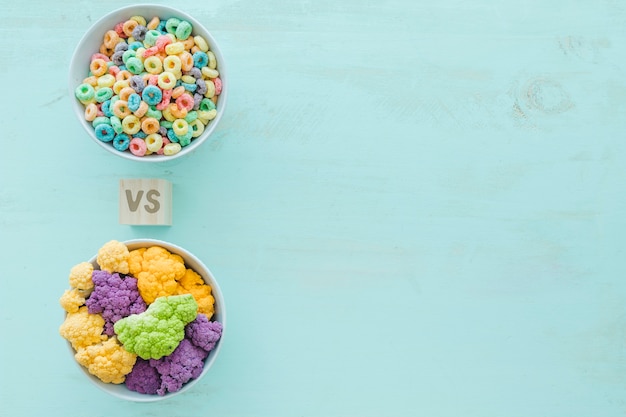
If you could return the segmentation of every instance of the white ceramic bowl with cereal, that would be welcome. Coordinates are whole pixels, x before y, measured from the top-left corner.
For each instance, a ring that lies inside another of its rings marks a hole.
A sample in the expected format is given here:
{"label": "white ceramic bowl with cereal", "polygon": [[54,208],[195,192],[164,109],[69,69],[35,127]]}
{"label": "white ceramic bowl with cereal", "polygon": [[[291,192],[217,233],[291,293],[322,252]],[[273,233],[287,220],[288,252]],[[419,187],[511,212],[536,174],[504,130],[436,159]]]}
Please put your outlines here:
{"label": "white ceramic bowl with cereal", "polygon": [[[60,335],[65,338],[71,355],[87,379],[104,391],[120,399],[137,402],[151,402],[171,398],[190,389],[207,374],[214,363],[222,346],[226,325],[226,313],[223,295],[217,282],[208,268],[192,253],[172,243],[150,239],[137,239],[123,242],[111,241],[104,244],[90,260],[78,261],[70,270],[69,287],[59,299],[64,311],[64,320],[59,329]],[[163,272],[162,283],[154,281],[159,271]]]}
{"label": "white ceramic bowl with cereal", "polygon": [[180,10],[168,6],[149,4],[139,4],[121,8],[108,13],[91,26],[79,42],[71,59],[69,73],[69,87],[74,114],[93,141],[106,150],[128,160],[143,162],[165,162],[192,153],[212,135],[223,115],[228,95],[228,82],[223,55],[214,37],[196,18]]}

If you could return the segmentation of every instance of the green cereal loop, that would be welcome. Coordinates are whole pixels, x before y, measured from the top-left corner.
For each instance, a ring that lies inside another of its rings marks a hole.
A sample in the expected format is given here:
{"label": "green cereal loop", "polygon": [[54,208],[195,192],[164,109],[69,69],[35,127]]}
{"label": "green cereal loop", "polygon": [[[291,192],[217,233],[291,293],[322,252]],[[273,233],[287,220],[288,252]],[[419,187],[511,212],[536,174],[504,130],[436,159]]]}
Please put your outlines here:
{"label": "green cereal loop", "polygon": [[121,134],[123,131],[123,127],[120,119],[116,116],[111,116],[110,119],[110,123],[114,130],[116,134]]}
{"label": "green cereal loop", "polygon": [[167,32],[171,34],[175,34],[177,28],[180,22],[180,19],[172,17],[173,18],[168,19],[166,22],[165,28]]}
{"label": "green cereal loop", "polygon": [[163,120],[160,122],[160,126],[167,128],[165,129],[170,129],[172,127],[173,123],[169,121],[165,120]]}
{"label": "green cereal loop", "polygon": [[109,118],[105,116],[98,116],[100,117],[96,117],[92,122],[92,125],[94,128],[101,124],[111,124]]}
{"label": "green cereal loop", "polygon": [[184,119],[189,124],[190,124],[198,118],[198,116],[197,111],[192,111],[188,112]]}
{"label": "green cereal loop", "polygon": [[136,57],[136,52],[133,50],[129,49],[125,51],[122,56],[122,60],[126,65],[127,60],[132,57]]}
{"label": "green cereal loop", "polygon": [[95,98],[97,102],[102,103],[110,99],[113,95],[113,91],[111,88],[107,87],[103,87],[99,89],[98,89],[95,94]]}
{"label": "green cereal loop", "polygon": [[192,30],[192,25],[187,21],[183,20],[182,19],[176,28],[175,33],[176,38],[180,40],[184,40],[188,38],[191,34]]}
{"label": "green cereal loop", "polygon": [[94,98],[95,94],[95,91],[92,85],[85,83],[83,83],[78,86],[75,91],[75,95],[78,100],[83,101],[88,101]]}
{"label": "green cereal loop", "polygon": [[199,106],[199,110],[202,111],[208,111],[212,110],[216,108],[215,103],[209,99],[207,98],[203,98],[205,99],[202,99]]}
{"label": "green cereal loop", "polygon": [[140,59],[139,59],[135,57],[129,57],[125,64],[129,72],[133,73],[134,74],[139,74],[144,71],[144,66]]}
{"label": "green cereal loop", "polygon": [[162,113],[161,111],[156,109],[155,106],[149,106],[148,111],[147,109],[146,116],[149,117],[154,118],[158,120],[160,120],[162,117]]}
{"label": "green cereal loop", "polygon": [[114,95],[110,100],[110,107],[112,110],[114,103],[121,99],[120,98],[118,95]]}
{"label": "green cereal loop", "polygon": [[153,29],[154,30],[149,30],[146,34],[144,39],[144,43],[148,46],[154,46],[156,43],[156,39],[162,34],[158,31]]}

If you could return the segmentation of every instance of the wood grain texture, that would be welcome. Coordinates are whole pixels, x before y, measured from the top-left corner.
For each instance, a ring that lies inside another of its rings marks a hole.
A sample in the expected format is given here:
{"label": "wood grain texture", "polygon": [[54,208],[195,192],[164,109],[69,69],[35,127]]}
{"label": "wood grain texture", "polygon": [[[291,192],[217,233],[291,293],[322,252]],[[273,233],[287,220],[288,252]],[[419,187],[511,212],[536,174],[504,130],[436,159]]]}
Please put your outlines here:
{"label": "wood grain texture", "polygon": [[[626,228],[626,141],[626,4],[620,0],[334,1],[180,1],[175,6],[193,14],[213,32],[227,60],[230,83],[228,107],[217,131],[204,147],[182,161],[155,167],[121,160],[96,147],[73,118],[66,70],[74,47],[91,22],[126,2],[57,1],[30,0],[3,5],[1,34],[12,41],[4,50],[0,73],[5,81],[2,136],[11,151],[0,152],[0,314],[5,353],[0,358],[0,416],[182,416],[193,415],[246,416],[401,416],[552,417],[623,416],[626,409],[624,239]],[[158,406],[120,403],[85,382],[57,332],[63,316],[58,303],[72,265],[90,258],[105,241],[138,237],[163,239],[191,250],[211,268],[226,298],[230,331],[213,371],[190,392]],[[160,178],[171,182],[176,190],[172,227],[131,226],[118,224],[118,181],[123,178]]]}

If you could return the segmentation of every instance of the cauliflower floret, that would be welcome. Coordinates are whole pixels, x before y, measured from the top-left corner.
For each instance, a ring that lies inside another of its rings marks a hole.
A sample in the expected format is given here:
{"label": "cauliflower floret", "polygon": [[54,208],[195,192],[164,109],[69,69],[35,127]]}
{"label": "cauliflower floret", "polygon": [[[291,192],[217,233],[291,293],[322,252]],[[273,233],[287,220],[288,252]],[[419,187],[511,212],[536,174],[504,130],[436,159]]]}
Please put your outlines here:
{"label": "cauliflower floret", "polygon": [[147,304],[150,304],[159,297],[165,296],[169,296],[178,294],[179,280],[184,276],[186,270],[183,259],[179,255],[173,254],[161,247],[154,246],[146,249],[144,248],[131,251],[129,258],[129,271],[138,281],[137,285],[141,296]]}
{"label": "cauliflower floret", "polygon": [[129,258],[129,249],[122,243],[112,239],[100,248],[97,254],[97,262],[101,269],[111,273],[116,272],[127,274],[129,273],[129,266],[128,262]]}
{"label": "cauliflower floret", "polygon": [[180,285],[178,291],[179,294],[192,294],[198,304],[198,311],[206,316],[209,320],[214,313],[214,298],[211,294],[212,290],[210,286],[204,282],[200,275],[191,269],[187,269],[185,274],[179,281]]}
{"label": "cauliflower floret", "polygon": [[203,349],[208,352],[214,349],[215,346],[222,335],[223,327],[221,323],[216,321],[209,321],[204,314],[198,314],[195,320],[189,323],[185,328],[185,338],[191,341],[194,345]]}
{"label": "cauliflower floret", "polygon": [[100,315],[89,314],[87,306],[81,306],[76,313],[68,313],[65,320],[59,328],[60,335],[70,342],[73,348],[77,350],[96,344],[107,339],[109,336],[102,334],[105,321]]}
{"label": "cauliflower floret", "polygon": [[65,290],[59,301],[64,310],[69,313],[75,313],[80,309],[78,308],[85,304],[85,297],[81,295],[81,294],[77,288],[74,288],[70,290]]}
{"label": "cauliflower floret", "polygon": [[77,351],[75,358],[79,364],[87,368],[90,374],[94,375],[106,383],[120,384],[124,382],[126,375],[131,372],[138,356],[127,351],[120,345],[114,336],[105,341],[97,344],[86,347]]}
{"label": "cauliflower floret", "polygon": [[93,269],[94,269],[92,264],[88,262],[83,262],[76,265],[70,270],[69,281],[70,287],[77,289],[80,294],[85,298],[89,296],[93,288],[92,275]]}
{"label": "cauliflower floret", "polygon": [[157,298],[142,314],[134,314],[119,320],[114,324],[114,330],[119,340],[127,351],[134,353],[144,359],[157,359],[171,354],[185,336],[185,326],[197,317],[197,303],[191,294]]}

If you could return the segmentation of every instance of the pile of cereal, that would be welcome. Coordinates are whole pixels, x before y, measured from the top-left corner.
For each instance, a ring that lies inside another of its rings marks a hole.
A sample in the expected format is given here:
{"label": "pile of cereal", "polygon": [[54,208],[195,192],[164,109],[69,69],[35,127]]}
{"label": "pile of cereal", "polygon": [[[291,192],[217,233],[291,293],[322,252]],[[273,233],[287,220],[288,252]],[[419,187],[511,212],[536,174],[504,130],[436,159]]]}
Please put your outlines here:
{"label": "pile of cereal", "polygon": [[162,395],[178,391],[187,383],[201,374],[206,359],[221,337],[223,327],[220,322],[211,320],[215,310],[211,287],[194,271],[186,267],[182,258],[158,246],[129,250],[123,243],[113,240],[99,248],[97,258],[98,270],[90,262],[81,262],[71,269],[69,277],[70,288],[60,297],[60,304],[66,312],[65,320],[59,329],[60,334],[73,346],[76,361],[104,383],[123,384],[129,389],[144,394]]}
{"label": "pile of cereal", "polygon": [[92,55],[89,67],[89,74],[75,90],[75,96],[85,107],[84,119],[92,124],[97,138],[103,142],[110,142],[117,151],[129,151],[138,157],[155,153],[161,155],[174,155],[203,133],[204,129],[217,115],[217,99],[223,89],[215,54],[211,51],[206,39],[193,33],[193,26],[187,21],[173,17],[165,20],[154,17],[148,22],[141,16],[133,16],[104,33],[100,50]]}

